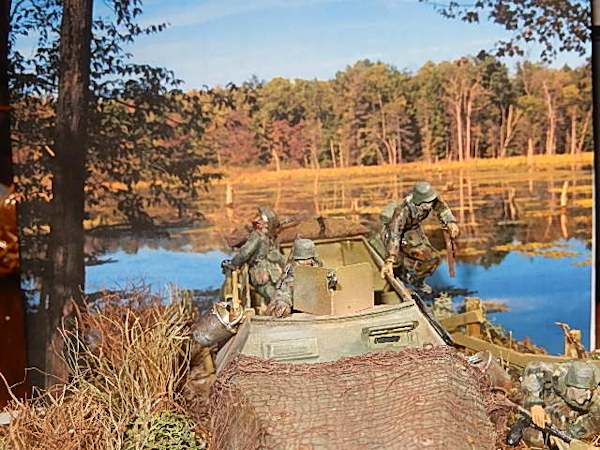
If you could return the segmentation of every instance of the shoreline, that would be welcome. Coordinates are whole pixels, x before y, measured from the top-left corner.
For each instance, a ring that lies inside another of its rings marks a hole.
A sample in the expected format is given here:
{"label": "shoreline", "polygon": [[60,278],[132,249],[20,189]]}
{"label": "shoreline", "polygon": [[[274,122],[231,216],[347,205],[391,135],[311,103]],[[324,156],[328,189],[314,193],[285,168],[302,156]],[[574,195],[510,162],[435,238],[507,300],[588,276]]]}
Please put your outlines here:
{"label": "shoreline", "polygon": [[251,183],[261,183],[272,181],[286,180],[292,177],[296,179],[301,178],[313,178],[317,176],[325,178],[332,178],[344,175],[369,175],[398,174],[407,171],[442,171],[466,169],[496,168],[501,167],[558,165],[568,163],[576,163],[580,164],[593,163],[593,152],[585,152],[575,155],[568,154],[550,155],[535,155],[528,161],[528,156],[513,156],[502,158],[479,158],[466,161],[443,161],[429,163],[420,161],[411,162],[393,165],[355,166],[339,168],[330,167],[317,169],[313,168],[301,168],[283,169],[277,172],[272,169],[231,167],[223,169],[223,179],[213,181],[213,185],[221,185],[233,182]]}

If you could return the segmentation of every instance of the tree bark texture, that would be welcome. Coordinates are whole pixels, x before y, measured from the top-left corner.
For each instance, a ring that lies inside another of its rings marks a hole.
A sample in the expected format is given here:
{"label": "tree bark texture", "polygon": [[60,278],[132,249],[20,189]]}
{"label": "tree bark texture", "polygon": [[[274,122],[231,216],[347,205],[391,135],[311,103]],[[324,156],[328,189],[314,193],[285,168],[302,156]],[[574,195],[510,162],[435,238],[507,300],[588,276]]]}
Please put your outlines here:
{"label": "tree bark texture", "polygon": [[555,145],[556,141],[555,137],[556,131],[556,113],[554,105],[554,100],[550,92],[546,83],[544,83],[543,86],[546,100],[548,123],[548,128],[546,138],[546,154],[551,155],[555,153]]}
{"label": "tree bark texture", "polygon": [[[57,331],[63,317],[68,315],[68,302],[72,299],[79,301],[84,284],[84,234],[83,230],[84,208],[84,187],[86,176],[86,164],[89,97],[91,29],[92,17],[92,0],[65,0],[61,27],[60,50],[60,69],[55,142],[55,159],[53,168],[51,234],[49,250],[51,273],[50,297],[46,309],[47,342],[46,371],[55,376],[64,375],[64,369],[57,355],[62,349]],[[46,378],[47,383],[55,379]]]}

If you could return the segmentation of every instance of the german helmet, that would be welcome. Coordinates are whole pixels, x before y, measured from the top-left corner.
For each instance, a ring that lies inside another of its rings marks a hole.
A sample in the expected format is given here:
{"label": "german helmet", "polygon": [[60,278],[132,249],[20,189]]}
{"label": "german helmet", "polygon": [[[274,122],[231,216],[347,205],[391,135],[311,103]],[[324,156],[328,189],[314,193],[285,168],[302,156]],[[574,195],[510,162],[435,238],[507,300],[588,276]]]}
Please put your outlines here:
{"label": "german helmet", "polygon": [[412,202],[417,205],[422,203],[434,201],[438,196],[437,192],[433,188],[429,182],[421,181],[415,183],[412,194]]}

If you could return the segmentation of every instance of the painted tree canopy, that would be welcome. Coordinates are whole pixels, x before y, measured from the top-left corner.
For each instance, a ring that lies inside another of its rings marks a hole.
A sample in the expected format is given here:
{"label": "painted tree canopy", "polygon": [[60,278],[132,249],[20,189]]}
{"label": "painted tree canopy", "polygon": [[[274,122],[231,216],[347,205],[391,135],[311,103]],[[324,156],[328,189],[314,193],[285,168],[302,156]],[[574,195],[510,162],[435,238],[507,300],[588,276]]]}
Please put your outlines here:
{"label": "painted tree canopy", "polygon": [[586,45],[589,40],[590,12],[590,2],[585,0],[478,0],[468,3],[452,0],[446,3],[442,3],[429,0],[419,0],[428,3],[432,3],[438,12],[446,17],[459,19],[471,23],[478,23],[484,20],[500,25],[513,35],[507,39],[498,41],[496,51],[497,56],[505,56],[524,55],[525,46],[533,41],[541,46],[540,56],[543,61],[548,62],[554,59],[559,52],[571,51],[584,56],[588,50]]}
{"label": "painted tree canopy", "polygon": [[483,52],[476,56],[438,63],[428,62],[414,73],[399,70],[390,64],[361,60],[337,73],[334,79],[328,81],[275,78],[267,82],[251,81],[239,87],[217,88],[199,93],[203,104],[212,104],[216,94],[229,100],[203,111],[208,127],[198,142],[199,148],[213,154],[219,167],[241,165],[271,165],[275,167],[343,167],[353,165],[395,164],[407,161],[466,160],[477,158],[532,154],[577,153],[591,148],[591,102],[587,101],[591,94],[588,66],[554,69],[543,64],[526,62],[518,65],[514,74],[495,56]]}

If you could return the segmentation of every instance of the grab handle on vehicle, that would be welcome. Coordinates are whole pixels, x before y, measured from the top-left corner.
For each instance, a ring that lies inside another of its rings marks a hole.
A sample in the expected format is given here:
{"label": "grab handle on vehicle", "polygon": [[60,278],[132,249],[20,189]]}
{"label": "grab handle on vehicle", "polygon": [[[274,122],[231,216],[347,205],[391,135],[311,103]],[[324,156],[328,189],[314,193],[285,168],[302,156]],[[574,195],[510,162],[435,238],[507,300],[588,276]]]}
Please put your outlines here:
{"label": "grab handle on vehicle", "polygon": [[363,342],[370,348],[405,346],[418,345],[418,338],[417,334],[413,332],[419,324],[418,320],[409,322],[397,323],[388,325],[363,328],[362,333]]}

